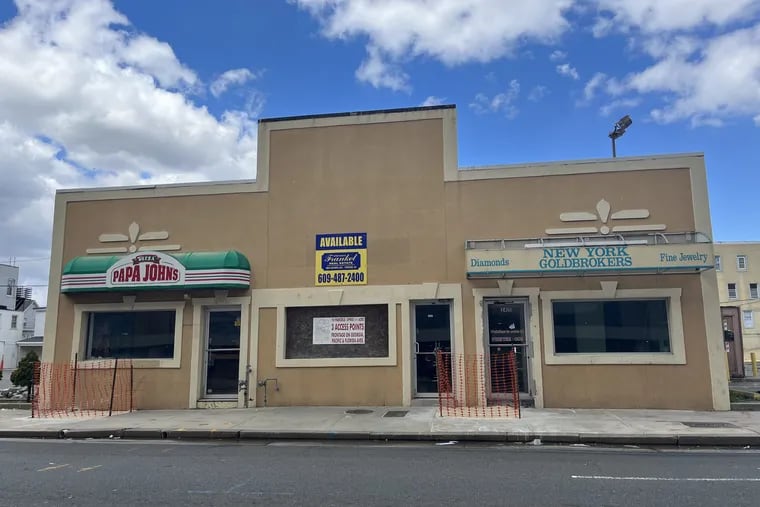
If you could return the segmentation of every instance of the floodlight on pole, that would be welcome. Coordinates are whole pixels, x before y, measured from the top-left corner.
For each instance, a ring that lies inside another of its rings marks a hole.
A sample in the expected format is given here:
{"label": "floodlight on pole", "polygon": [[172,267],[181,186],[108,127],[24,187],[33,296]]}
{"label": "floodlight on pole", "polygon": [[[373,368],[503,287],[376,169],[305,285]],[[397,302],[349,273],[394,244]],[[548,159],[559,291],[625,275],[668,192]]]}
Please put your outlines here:
{"label": "floodlight on pole", "polygon": [[612,142],[612,150],[613,158],[616,157],[616,140],[624,134],[626,130],[633,122],[629,115],[626,115],[617,121],[613,127],[613,130],[608,134]]}

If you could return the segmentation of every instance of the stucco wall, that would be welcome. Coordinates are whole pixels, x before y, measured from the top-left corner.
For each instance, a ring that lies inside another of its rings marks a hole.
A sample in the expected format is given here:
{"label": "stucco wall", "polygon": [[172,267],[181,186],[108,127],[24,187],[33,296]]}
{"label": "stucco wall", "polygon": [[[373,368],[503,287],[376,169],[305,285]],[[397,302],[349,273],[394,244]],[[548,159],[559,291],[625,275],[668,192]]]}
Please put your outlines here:
{"label": "stucco wall", "polygon": [[[360,405],[375,406],[400,405],[402,400],[401,365],[391,366],[353,367],[275,368],[276,310],[272,308],[261,308],[259,316],[259,337],[258,379],[277,378],[280,390],[274,391],[274,384],[270,383],[267,388],[267,406],[310,405]],[[400,309],[394,306],[397,316],[397,345],[400,349]],[[257,406],[264,406],[263,387],[259,387],[257,394]]]}
{"label": "stucco wall", "polygon": [[[614,209],[649,209],[649,223],[666,224],[667,232],[692,231],[696,226],[692,203],[692,174],[688,167],[632,171],[633,162],[619,161],[620,170],[592,171],[581,167],[576,174],[545,174],[532,176],[444,182],[447,147],[444,121],[436,119],[290,129],[287,124],[266,130],[259,156],[265,162],[268,191],[207,195],[87,200],[66,203],[62,255],[63,263],[98,245],[99,233],[124,232],[133,220],[144,230],[166,230],[183,251],[241,250],[253,264],[253,289],[314,287],[314,236],[319,233],[364,232],[368,233],[368,283],[373,286],[408,285],[432,282],[461,284],[464,352],[474,354],[483,331],[476,328],[477,307],[471,291],[475,288],[497,288],[496,280],[466,280],[464,244],[466,240],[534,238],[546,236],[546,228],[561,227],[560,213],[571,211],[593,211],[599,199],[606,199]],[[543,365],[540,372],[546,407],[633,407],[706,409],[713,406],[700,275],[651,276],[517,279],[513,287],[546,290],[599,290],[601,280],[617,280],[620,288],[681,288],[687,365]],[[276,367],[277,312],[274,307],[257,309],[257,324],[246,338],[255,346],[255,379],[277,377],[281,391],[267,390],[268,405],[400,405],[409,386],[403,384],[402,336],[411,326],[403,308],[395,303],[397,351],[395,366]],[[192,304],[185,306],[181,368],[141,369],[136,374],[138,408],[186,408],[191,390],[189,368],[192,328]],[[120,301],[120,295],[57,296],[55,361],[69,361],[75,303]],[[140,293],[138,300],[183,301],[184,293]],[[192,293],[188,298],[213,297],[212,292]],[[263,404],[263,390],[257,389],[256,403]]]}

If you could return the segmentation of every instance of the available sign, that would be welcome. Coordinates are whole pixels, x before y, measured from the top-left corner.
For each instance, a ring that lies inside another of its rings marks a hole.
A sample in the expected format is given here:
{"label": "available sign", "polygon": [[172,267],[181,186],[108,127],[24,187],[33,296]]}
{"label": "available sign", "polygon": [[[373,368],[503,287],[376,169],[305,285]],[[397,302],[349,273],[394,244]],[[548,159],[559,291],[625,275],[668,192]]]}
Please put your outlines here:
{"label": "available sign", "polygon": [[468,278],[518,276],[538,276],[552,274],[612,273],[633,271],[640,272],[695,272],[715,267],[712,244],[697,244],[630,245],[616,246],[582,246],[533,248],[521,250],[480,250],[474,249],[466,251],[466,270]]}
{"label": "available sign", "polygon": [[365,317],[326,317],[328,318],[315,317],[313,320],[313,344],[365,344]]}
{"label": "available sign", "polygon": [[185,281],[185,266],[172,256],[158,252],[139,252],[124,257],[109,268],[106,274],[106,287],[121,288],[183,285]]}
{"label": "available sign", "polygon": [[353,285],[367,285],[367,233],[339,233],[337,234],[316,234],[315,286]]}

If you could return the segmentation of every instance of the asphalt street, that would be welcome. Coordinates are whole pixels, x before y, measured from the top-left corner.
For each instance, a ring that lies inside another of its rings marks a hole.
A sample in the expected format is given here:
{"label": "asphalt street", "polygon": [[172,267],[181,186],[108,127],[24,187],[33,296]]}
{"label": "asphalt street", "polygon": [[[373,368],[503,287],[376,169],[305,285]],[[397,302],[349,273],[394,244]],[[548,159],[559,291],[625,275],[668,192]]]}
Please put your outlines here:
{"label": "asphalt street", "polygon": [[0,440],[1,506],[56,505],[306,505],[419,506],[464,505],[587,506],[754,506],[760,498],[760,453],[753,450],[668,450],[496,445],[376,444],[297,442],[219,443],[192,442],[67,440],[59,441]]}

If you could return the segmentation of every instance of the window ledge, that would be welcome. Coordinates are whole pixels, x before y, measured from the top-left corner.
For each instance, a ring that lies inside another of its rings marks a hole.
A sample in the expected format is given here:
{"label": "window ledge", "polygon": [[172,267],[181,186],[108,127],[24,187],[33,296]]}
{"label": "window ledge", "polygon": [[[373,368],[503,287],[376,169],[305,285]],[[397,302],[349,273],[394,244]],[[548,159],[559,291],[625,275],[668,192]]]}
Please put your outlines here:
{"label": "window ledge", "polygon": [[[124,311],[142,311],[171,310],[175,312],[173,353],[173,357],[164,359],[154,358],[147,358],[131,359],[134,368],[141,369],[153,369],[170,368],[177,369],[181,367],[181,351],[183,332],[183,322],[185,301],[167,301],[163,302],[111,303],[74,304],[74,324],[71,357],[72,361],[76,359],[77,355],[84,356],[87,339],[86,335],[87,329],[87,314],[93,312]],[[82,362],[113,361],[112,357],[102,359],[89,359]]]}
{"label": "window ledge", "polygon": [[290,359],[282,358],[278,358],[276,362],[276,367],[355,367],[360,366],[364,367],[369,366],[396,366],[397,362],[395,357],[369,357],[365,358],[296,358]]}
{"label": "window ledge", "polygon": [[[657,288],[655,289],[617,289],[613,298],[605,296],[604,291],[598,290],[563,291],[549,291],[541,293],[543,322],[545,359],[545,365],[590,365],[594,364],[605,365],[686,365],[686,358],[681,303],[681,288]],[[670,342],[671,352],[667,353],[554,353],[554,328],[552,308],[552,302],[556,300],[613,299],[638,299],[641,298],[667,298]]]}
{"label": "window ledge", "polygon": [[[134,368],[139,369],[179,368],[180,368],[180,359],[120,359],[120,361],[131,361]],[[85,365],[108,362],[112,362],[115,360],[111,358],[103,358],[101,359],[90,359],[78,362],[78,364]]]}
{"label": "window ledge", "polygon": [[682,364],[686,364],[685,358],[679,357],[672,353],[621,353],[617,354],[603,353],[586,354],[580,353],[573,353],[569,354],[551,354],[546,356],[546,365],[596,364],[603,365],[617,364],[639,364],[643,365],[650,364],[670,364],[675,365]]}

